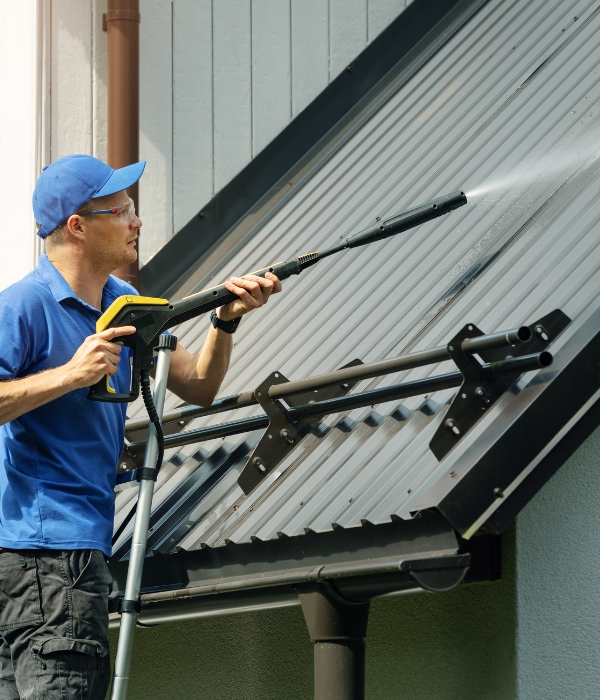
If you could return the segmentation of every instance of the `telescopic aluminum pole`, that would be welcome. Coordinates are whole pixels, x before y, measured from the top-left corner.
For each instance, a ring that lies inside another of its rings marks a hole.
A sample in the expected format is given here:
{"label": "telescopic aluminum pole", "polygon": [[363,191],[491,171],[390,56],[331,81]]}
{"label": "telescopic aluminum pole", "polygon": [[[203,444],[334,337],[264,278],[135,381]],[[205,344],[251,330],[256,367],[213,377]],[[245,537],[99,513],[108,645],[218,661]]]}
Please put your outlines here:
{"label": "telescopic aluminum pole", "polygon": [[[139,598],[154,488],[155,477],[150,470],[156,470],[159,445],[154,425],[150,424],[148,434],[142,475],[147,477],[140,480],[138,499],[133,532],[124,598],[122,602],[120,627],[110,700],[125,700],[128,687],[135,629],[139,612]],[[171,352],[176,346],[176,337],[165,334],[161,336],[161,342],[158,349],[153,399],[160,422],[163,412]]]}

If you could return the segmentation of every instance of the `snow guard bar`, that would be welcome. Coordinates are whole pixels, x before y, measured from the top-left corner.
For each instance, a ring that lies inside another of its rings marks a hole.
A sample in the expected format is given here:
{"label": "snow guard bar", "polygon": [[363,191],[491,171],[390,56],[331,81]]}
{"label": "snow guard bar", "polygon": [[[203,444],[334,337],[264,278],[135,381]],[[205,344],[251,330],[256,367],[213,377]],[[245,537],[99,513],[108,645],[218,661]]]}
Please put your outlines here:
{"label": "snow guard bar", "polygon": [[[250,455],[238,479],[239,486],[248,494],[293,451],[303,437],[316,427],[322,416],[459,387],[430,443],[430,448],[439,461],[449,452],[523,373],[549,367],[554,359],[547,348],[570,322],[570,318],[558,309],[529,325],[487,335],[473,324],[466,324],[446,345],[370,364],[355,360],[334,372],[290,382],[280,371],[273,372],[254,390],[216,400],[210,407],[188,406],[164,413],[162,425],[165,449],[259,430],[265,431]],[[126,471],[117,476],[117,489],[135,485],[145,448],[148,419],[127,420],[125,431],[127,440],[119,466]],[[445,361],[453,360],[459,370],[353,394],[349,393],[359,381]],[[192,419],[259,404],[264,414],[180,433]]]}

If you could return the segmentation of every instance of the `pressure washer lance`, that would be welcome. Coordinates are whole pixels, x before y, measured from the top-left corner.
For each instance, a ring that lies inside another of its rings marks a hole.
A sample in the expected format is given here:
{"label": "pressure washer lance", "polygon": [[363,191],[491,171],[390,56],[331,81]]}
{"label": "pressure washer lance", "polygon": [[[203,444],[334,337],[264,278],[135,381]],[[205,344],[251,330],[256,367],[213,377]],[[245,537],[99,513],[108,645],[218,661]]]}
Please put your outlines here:
{"label": "pressure washer lance", "polygon": [[[153,350],[157,346],[159,336],[167,329],[233,301],[238,297],[221,284],[172,303],[165,299],[136,296],[121,296],[114,301],[97,322],[97,332],[119,326],[134,326],[137,332],[113,340],[131,349],[131,384],[129,392],[118,393],[111,387],[108,375],[90,388],[88,398],[108,402],[132,402],[139,396],[141,371],[153,368]],[[466,204],[467,199],[463,191],[458,191],[431,201],[382,221],[346,239],[337,245],[319,252],[313,252],[295,257],[288,261],[276,263],[250,274],[263,277],[269,272],[284,280],[314,265],[321,260],[344,250],[363,246],[392,236],[444,215]]]}
{"label": "pressure washer lance", "polygon": [[[165,299],[126,296],[118,297],[97,322],[97,332],[119,325],[133,325],[137,329],[135,334],[114,340],[132,348],[132,382],[130,393],[116,393],[110,385],[108,376],[91,387],[88,399],[115,402],[135,401],[139,393],[140,380],[152,367],[154,347],[161,332],[177,324],[230,302],[237,297],[221,285],[200,292],[172,304]],[[304,254],[285,262],[277,263],[251,274],[264,277],[267,272],[273,272],[281,281],[314,265],[321,260],[346,249],[363,246],[397,234],[444,215],[467,203],[465,192],[459,191],[441,197],[389,218],[347,238],[339,244],[323,251]],[[136,507],[135,503],[113,535],[112,545],[116,544],[135,513]],[[162,432],[158,441],[162,444]]]}
{"label": "pressure washer lance", "polygon": [[[164,333],[167,329],[235,300],[237,296],[227,290],[224,284],[201,291],[174,303],[164,299],[135,296],[122,296],[115,300],[98,321],[96,327],[97,332],[120,326],[135,326],[135,334],[113,339],[131,349],[131,384],[129,393],[118,393],[111,385],[108,375],[90,389],[88,398],[108,402],[131,402],[138,397],[141,384],[144,401],[151,420],[143,466],[138,472],[141,482],[124,599],[121,603],[121,625],[110,700],[125,700],[129,675],[134,631],[140,608],[139,597],[153,492],[153,485],[161,465],[164,443],[160,426],[163,407],[170,351],[174,348],[168,342],[169,335]],[[392,236],[444,215],[468,203],[464,192],[459,191],[441,197],[399,214],[376,224],[323,251],[308,253],[251,273],[263,277],[269,272],[284,280],[314,265],[321,260],[346,249],[360,247]],[[148,374],[154,363],[153,357],[156,346],[160,349],[156,373],[154,402],[150,396]],[[135,505],[123,521],[113,537],[114,545],[135,512]]]}

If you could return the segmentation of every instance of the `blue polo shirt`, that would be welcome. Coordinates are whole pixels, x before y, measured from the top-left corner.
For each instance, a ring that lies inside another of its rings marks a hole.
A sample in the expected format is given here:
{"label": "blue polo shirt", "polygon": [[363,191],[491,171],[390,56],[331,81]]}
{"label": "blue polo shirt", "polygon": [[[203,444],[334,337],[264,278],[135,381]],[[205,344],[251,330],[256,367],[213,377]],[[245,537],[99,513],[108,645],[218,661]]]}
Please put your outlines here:
{"label": "blue polo shirt", "polygon": [[[117,463],[123,447],[126,404],[113,404],[87,400],[88,388],[72,391],[0,427],[0,547],[20,549],[99,549],[110,557],[114,515],[114,490]],[[0,380],[5,381],[26,377],[67,363],[86,337],[95,333],[96,322],[101,313],[78,298],[46,255],[42,255],[37,268],[23,279],[0,293]],[[103,290],[102,305],[103,312],[118,296],[138,294],[129,284],[111,276]],[[130,373],[127,348],[123,348],[119,370],[110,382],[118,392],[129,391]]]}

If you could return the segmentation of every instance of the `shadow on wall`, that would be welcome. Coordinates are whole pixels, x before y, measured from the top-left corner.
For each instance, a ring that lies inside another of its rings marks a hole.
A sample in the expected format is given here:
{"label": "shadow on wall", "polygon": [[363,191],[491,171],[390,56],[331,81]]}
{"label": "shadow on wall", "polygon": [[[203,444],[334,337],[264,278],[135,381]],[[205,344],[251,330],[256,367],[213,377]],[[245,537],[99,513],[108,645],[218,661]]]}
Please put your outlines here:
{"label": "shadow on wall", "polygon": [[[515,535],[512,527],[503,537],[503,578],[500,582],[465,585],[448,594],[420,594],[376,601],[372,604],[367,642],[366,697],[370,700],[515,700]],[[165,625],[137,631],[129,696],[130,700],[151,700],[174,696],[180,700],[311,700],[313,693],[312,647],[300,608]],[[113,654],[116,646],[116,634],[112,632],[111,645]]]}
{"label": "shadow on wall", "polygon": [[598,582],[600,574],[600,510],[598,506],[600,490],[600,429],[596,429],[520,514],[518,520],[517,548],[518,596],[517,606],[518,620],[517,648],[518,662],[518,697],[522,700],[544,700],[551,697],[565,700],[600,697],[600,680],[598,672],[600,629],[600,608],[598,604]]}
{"label": "shadow on wall", "polygon": [[515,637],[515,614],[516,596],[515,573],[515,529],[513,525],[503,534],[502,567],[502,581],[464,585],[447,594],[423,594],[379,601],[372,605],[367,643],[366,696],[369,700],[513,700],[516,696]]}

